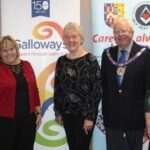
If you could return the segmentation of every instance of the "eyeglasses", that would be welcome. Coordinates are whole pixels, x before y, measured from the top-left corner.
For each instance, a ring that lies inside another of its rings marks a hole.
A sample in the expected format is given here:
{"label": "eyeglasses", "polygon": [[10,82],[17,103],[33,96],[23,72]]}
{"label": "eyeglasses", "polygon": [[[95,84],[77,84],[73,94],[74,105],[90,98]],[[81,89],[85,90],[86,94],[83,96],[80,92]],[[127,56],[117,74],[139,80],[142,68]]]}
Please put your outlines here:
{"label": "eyeglasses", "polygon": [[76,39],[79,38],[79,35],[69,35],[71,36],[67,35],[64,35],[64,40]]}
{"label": "eyeglasses", "polygon": [[121,34],[125,34],[130,31],[126,29],[121,29],[123,30],[114,30],[114,34],[118,35]]}

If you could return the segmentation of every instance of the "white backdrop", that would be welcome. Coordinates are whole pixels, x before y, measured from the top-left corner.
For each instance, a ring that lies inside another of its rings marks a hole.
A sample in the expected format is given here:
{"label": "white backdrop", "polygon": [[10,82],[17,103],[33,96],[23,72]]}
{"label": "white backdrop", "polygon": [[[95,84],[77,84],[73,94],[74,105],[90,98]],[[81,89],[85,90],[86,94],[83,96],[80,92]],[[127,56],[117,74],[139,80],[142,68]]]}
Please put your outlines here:
{"label": "white backdrop", "polygon": [[[20,47],[21,57],[22,58],[30,61],[35,71],[40,92],[43,114],[43,122],[42,126],[38,129],[37,136],[35,144],[35,150],[68,150],[68,147],[66,143],[65,135],[64,131],[62,127],[55,124],[54,120],[54,114],[52,110],[53,104],[53,81],[55,65],[57,58],[67,52],[63,45],[61,37],[62,29],[65,24],[70,21],[80,22],[80,0],[12,0],[14,1],[6,0],[1,0],[1,31],[3,35],[9,34],[15,37]],[[93,37],[93,47],[94,53],[100,62],[101,54],[103,49],[115,43],[114,42],[112,36],[112,30],[111,26],[112,20],[111,16],[119,15],[123,15],[127,17],[132,23],[134,27],[135,33],[134,38],[138,43],[150,46],[150,18],[144,19],[139,17],[141,12],[147,12],[148,15],[150,11],[150,0],[143,1],[145,0],[122,0],[121,2],[117,0],[91,0],[92,6]],[[102,123],[101,106],[99,110],[98,120],[94,131],[93,140],[93,150],[106,150],[105,141],[104,128]],[[115,14],[110,10],[106,9],[109,5],[111,8],[115,8]],[[147,148],[147,143],[144,144],[144,150],[148,149]],[[44,33],[43,29],[47,29]]]}
{"label": "white backdrop", "polygon": [[[115,44],[113,38],[112,29],[113,21],[114,23],[114,18],[120,16],[125,17],[129,19],[134,28],[135,33],[134,34],[134,40],[138,43],[142,45],[146,45],[150,46],[150,0],[120,0],[122,1],[114,0],[92,0],[92,13],[93,33],[93,52],[97,57],[100,63],[101,59],[101,55],[104,49],[105,48],[110,47],[110,46]],[[105,139],[104,129],[103,124],[103,117],[101,114],[101,106],[100,104],[99,112],[95,129],[94,128],[93,141],[92,147],[93,145],[93,150],[106,150]],[[144,141],[144,150],[147,150],[147,145],[148,141]]]}
{"label": "white backdrop", "polygon": [[53,82],[55,66],[55,63],[58,57],[68,52],[64,47],[62,40],[62,29],[64,25],[70,21],[72,21],[80,23],[80,0],[18,0],[1,0],[1,35],[11,35],[16,39],[18,44],[20,48],[21,58],[30,61],[35,71],[41,99],[43,116],[42,120],[42,124],[37,131],[37,133],[34,150],[68,150],[68,146],[66,142],[66,138],[64,130],[61,126],[57,125],[54,121],[53,102]]}

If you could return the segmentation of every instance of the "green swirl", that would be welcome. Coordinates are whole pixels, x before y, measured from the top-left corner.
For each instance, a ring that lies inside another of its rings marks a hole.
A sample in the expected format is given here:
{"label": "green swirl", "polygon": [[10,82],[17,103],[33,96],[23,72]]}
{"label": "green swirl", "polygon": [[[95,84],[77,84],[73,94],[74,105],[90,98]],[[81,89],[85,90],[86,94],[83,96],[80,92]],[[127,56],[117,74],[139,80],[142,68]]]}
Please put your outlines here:
{"label": "green swirl", "polygon": [[[56,147],[61,146],[65,144],[67,142],[66,137],[61,138],[56,140],[53,140],[47,139],[41,135],[40,134],[38,131],[36,134],[36,138],[35,142],[37,142],[39,144],[49,147]],[[62,127],[62,126],[56,123],[55,120],[51,120],[47,122],[43,125],[43,130],[44,134],[48,135],[49,136],[55,136],[59,134],[59,133],[58,131],[54,131],[48,128],[51,126],[56,125]]]}

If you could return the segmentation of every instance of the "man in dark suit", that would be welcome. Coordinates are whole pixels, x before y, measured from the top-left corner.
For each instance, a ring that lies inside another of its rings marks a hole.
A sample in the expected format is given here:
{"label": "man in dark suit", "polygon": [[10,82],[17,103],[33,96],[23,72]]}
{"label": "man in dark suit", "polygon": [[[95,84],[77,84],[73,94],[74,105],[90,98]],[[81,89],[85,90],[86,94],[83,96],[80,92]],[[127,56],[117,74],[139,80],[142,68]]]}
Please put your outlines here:
{"label": "man in dark suit", "polygon": [[104,118],[104,125],[106,129],[106,140],[107,150],[123,150],[126,144],[128,144],[128,149],[133,150],[142,150],[144,130],[145,128],[145,116],[147,123],[147,128],[150,128],[150,113],[145,111],[145,105],[145,101],[146,89],[150,75],[150,52],[144,47],[142,47],[133,41],[133,34],[134,32],[132,27],[128,20],[124,18],[120,18],[115,20],[116,21],[113,27],[114,39],[118,46],[111,47],[105,50],[102,55],[102,61],[101,66],[103,95],[102,102],[102,111]]}

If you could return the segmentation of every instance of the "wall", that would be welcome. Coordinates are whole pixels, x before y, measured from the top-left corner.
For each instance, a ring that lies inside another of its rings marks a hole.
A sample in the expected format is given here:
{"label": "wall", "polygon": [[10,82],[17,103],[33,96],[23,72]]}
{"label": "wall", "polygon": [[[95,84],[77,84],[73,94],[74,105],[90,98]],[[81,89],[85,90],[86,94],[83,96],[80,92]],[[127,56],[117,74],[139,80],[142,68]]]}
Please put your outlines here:
{"label": "wall", "polygon": [[93,51],[92,48],[92,26],[91,11],[91,0],[80,0],[80,4],[81,8],[80,7],[81,15],[81,21],[80,19],[81,23],[81,27],[82,26],[84,31],[84,35],[85,39],[84,40],[83,47],[88,51]]}

